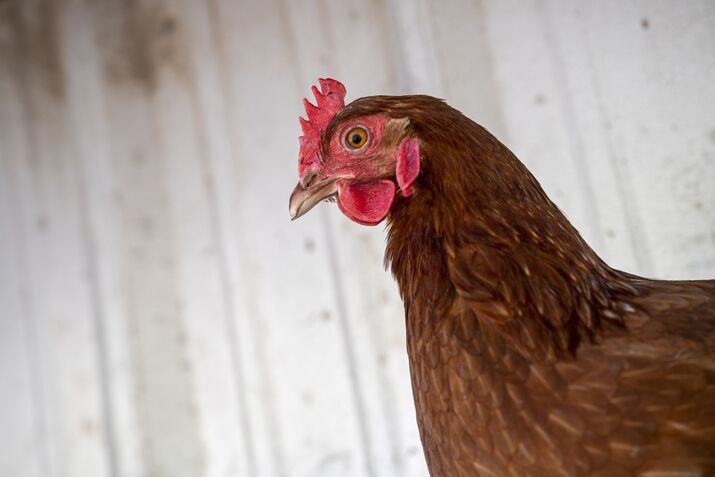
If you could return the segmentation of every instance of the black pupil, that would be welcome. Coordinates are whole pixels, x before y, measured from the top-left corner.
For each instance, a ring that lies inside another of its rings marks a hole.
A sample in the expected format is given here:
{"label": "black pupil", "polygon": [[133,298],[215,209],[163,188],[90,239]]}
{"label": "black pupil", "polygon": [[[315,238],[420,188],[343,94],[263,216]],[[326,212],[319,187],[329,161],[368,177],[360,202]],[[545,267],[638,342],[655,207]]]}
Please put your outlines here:
{"label": "black pupil", "polygon": [[351,142],[356,145],[360,144],[362,141],[362,136],[358,133],[354,133],[351,139]]}

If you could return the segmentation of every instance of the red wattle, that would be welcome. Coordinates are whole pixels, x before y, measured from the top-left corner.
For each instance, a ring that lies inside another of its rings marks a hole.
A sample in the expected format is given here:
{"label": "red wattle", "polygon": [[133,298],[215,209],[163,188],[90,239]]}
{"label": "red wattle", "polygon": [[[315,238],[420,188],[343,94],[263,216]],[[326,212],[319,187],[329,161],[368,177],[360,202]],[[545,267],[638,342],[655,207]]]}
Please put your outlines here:
{"label": "red wattle", "polygon": [[390,180],[379,180],[377,181],[354,184],[342,183],[338,183],[338,205],[340,209],[347,217],[356,222],[363,225],[376,225],[382,221],[388,214],[394,200],[396,192],[396,186],[394,182]]}

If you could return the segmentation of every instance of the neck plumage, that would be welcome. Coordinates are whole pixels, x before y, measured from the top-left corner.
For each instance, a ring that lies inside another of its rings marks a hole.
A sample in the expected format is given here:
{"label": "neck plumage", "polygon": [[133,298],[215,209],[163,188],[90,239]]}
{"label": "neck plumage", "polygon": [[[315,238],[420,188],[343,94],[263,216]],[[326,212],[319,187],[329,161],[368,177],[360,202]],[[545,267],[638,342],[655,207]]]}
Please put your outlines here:
{"label": "neck plumage", "polygon": [[456,129],[462,147],[454,149],[455,140],[439,133],[420,138],[424,164],[412,197],[397,199],[388,220],[388,240],[385,261],[390,264],[407,309],[413,305],[433,307],[435,320],[450,309],[458,297],[478,308],[489,326],[494,324],[489,316],[497,310],[509,315],[507,324],[497,326],[504,338],[520,351],[542,360],[573,354],[582,340],[595,338],[601,329],[621,326],[619,294],[635,292],[627,276],[608,267],[583,240],[566,218],[547,197],[536,180],[509,150],[482,128],[466,119]]}

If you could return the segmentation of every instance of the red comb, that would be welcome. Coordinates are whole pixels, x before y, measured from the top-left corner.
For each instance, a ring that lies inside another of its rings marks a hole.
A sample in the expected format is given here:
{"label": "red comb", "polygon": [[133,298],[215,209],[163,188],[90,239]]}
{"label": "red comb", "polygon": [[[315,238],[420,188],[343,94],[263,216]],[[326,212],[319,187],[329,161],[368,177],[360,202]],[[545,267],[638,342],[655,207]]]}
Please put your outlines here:
{"label": "red comb", "polygon": [[320,92],[316,86],[311,87],[318,106],[309,103],[308,99],[304,99],[304,105],[306,113],[308,119],[299,118],[303,134],[299,139],[300,143],[300,150],[298,171],[301,178],[307,170],[319,164],[319,153],[322,133],[336,114],[344,107],[344,100],[346,89],[342,83],[333,79],[326,78],[318,80],[320,84]]}

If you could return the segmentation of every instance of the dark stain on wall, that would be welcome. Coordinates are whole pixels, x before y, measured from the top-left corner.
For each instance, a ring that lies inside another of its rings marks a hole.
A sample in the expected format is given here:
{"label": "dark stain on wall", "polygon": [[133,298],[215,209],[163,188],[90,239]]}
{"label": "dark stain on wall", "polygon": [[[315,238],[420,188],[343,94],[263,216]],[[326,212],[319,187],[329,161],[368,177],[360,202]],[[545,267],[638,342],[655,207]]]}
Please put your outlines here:
{"label": "dark stain on wall", "polygon": [[111,84],[119,85],[138,84],[153,93],[157,87],[159,71],[163,68],[168,68],[178,75],[186,77],[189,67],[183,46],[182,29],[179,23],[162,2],[154,1],[120,0],[103,0],[92,3],[95,30],[105,79]]}
{"label": "dark stain on wall", "polygon": [[65,97],[65,76],[61,53],[61,39],[59,21],[64,2],[60,0],[0,0],[0,68],[11,68],[19,75],[21,81],[30,81],[41,86],[53,98],[60,100]]}

